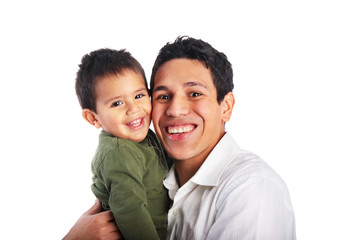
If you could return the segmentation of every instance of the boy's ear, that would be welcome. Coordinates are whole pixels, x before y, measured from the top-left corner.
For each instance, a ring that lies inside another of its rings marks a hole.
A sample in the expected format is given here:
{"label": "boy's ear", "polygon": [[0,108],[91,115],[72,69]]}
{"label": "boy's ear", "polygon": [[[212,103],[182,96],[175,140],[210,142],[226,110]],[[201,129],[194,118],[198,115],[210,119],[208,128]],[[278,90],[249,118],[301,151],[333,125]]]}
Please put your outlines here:
{"label": "boy's ear", "polygon": [[100,128],[101,127],[101,123],[98,121],[98,117],[96,113],[89,109],[83,109],[82,111],[82,115],[84,119],[92,125],[96,127],[96,128]]}
{"label": "boy's ear", "polygon": [[222,118],[224,122],[228,122],[230,120],[232,113],[233,107],[234,109],[235,99],[234,94],[231,92],[230,92],[226,94],[222,102],[221,101],[222,111]]}

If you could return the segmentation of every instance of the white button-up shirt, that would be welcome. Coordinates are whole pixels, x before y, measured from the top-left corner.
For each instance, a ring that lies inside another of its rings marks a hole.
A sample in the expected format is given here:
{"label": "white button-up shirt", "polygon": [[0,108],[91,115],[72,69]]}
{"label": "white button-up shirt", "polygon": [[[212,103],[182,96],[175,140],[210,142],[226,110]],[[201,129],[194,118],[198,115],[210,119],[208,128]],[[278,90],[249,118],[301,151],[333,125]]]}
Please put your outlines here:
{"label": "white button-up shirt", "polygon": [[174,165],[164,181],[164,185],[169,191],[170,198],[174,201],[168,215],[168,239],[199,239],[230,240],[234,239],[265,240],[275,240],[296,239],[294,214],[287,187],[280,177],[259,157],[249,152],[240,149],[230,135],[226,133],[194,176],[179,189],[176,179]]}

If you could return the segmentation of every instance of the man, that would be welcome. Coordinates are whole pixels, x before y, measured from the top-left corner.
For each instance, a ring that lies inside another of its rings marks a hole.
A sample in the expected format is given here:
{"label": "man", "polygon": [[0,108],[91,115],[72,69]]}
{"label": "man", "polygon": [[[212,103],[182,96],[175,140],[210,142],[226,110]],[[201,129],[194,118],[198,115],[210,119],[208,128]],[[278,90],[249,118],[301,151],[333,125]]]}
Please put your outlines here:
{"label": "man", "polygon": [[[232,68],[230,63],[224,54],[219,52],[206,42],[191,38],[177,38],[174,43],[165,45],[160,51],[154,65],[150,83],[153,105],[153,112],[152,117],[155,130],[164,148],[175,163],[164,181],[164,185],[168,190],[173,203],[168,215],[168,239],[295,239],[295,220],[287,187],[281,179],[264,161],[254,154],[240,149],[231,137],[225,130],[225,123],[230,120],[235,101],[233,93]],[[101,226],[110,226],[109,223]]]}

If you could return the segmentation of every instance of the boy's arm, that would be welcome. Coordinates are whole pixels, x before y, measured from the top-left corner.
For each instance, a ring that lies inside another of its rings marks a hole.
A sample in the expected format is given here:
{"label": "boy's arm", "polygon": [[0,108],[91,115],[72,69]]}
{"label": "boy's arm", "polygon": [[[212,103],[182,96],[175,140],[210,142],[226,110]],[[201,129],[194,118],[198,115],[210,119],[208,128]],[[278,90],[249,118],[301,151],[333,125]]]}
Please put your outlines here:
{"label": "boy's arm", "polygon": [[114,218],[111,211],[101,212],[101,204],[99,200],[96,200],[96,203],[87,211],[82,215],[74,225],[63,239],[64,240],[93,240],[97,239],[99,240],[103,239],[112,240],[119,240],[123,239],[116,225],[113,220]]}
{"label": "boy's arm", "polygon": [[135,157],[132,151],[124,149],[118,149],[112,151],[108,154],[101,167],[102,177],[105,184],[110,193],[109,201],[109,205],[113,213],[118,226],[125,239],[159,239],[156,229],[151,216],[147,208],[147,203],[146,190],[143,182],[144,170],[144,166],[140,159]]}

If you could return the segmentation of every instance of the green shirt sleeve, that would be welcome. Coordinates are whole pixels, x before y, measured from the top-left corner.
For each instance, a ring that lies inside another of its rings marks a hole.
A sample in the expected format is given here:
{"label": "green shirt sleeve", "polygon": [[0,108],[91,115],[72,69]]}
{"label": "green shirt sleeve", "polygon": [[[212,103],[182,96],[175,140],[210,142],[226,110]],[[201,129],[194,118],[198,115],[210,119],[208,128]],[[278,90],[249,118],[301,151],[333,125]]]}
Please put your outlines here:
{"label": "green shirt sleeve", "polygon": [[110,194],[109,201],[109,206],[113,213],[119,228],[125,239],[159,239],[157,232],[147,208],[146,190],[142,181],[145,173],[145,168],[144,159],[138,155],[136,151],[131,151],[131,148],[123,147],[125,148],[114,149],[109,152],[102,163],[99,167],[99,176]]}

